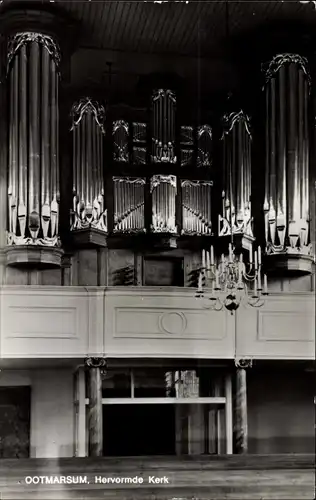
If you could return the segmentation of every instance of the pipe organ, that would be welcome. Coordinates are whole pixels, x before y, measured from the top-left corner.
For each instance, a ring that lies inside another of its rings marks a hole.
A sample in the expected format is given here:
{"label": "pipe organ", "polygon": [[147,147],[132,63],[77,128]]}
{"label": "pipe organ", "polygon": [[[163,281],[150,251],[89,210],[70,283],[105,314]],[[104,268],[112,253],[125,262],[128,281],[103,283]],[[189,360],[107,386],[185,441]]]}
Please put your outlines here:
{"label": "pipe organ", "polygon": [[182,234],[193,235],[212,235],[211,209],[211,188],[213,184],[212,181],[201,181],[181,180],[182,196]]}
{"label": "pipe organ", "polygon": [[224,130],[222,138],[223,144],[223,185],[221,214],[219,217],[219,236],[225,236],[231,234],[231,230],[236,234],[242,234],[246,236],[253,237],[251,206],[251,144],[250,121],[248,116],[242,110],[241,112],[228,114],[223,117],[223,122]]}
{"label": "pipe organ", "polygon": [[176,97],[174,92],[170,90],[159,89],[153,93],[152,100],[152,108],[151,112],[152,124],[152,161],[155,163],[176,163],[177,159],[175,150],[176,134]]}
{"label": "pipe organ", "polygon": [[265,69],[266,133],[265,193],[264,204],[266,251],[267,255],[309,256],[311,252],[309,228],[309,140],[308,111],[310,80],[306,59],[296,54],[285,53],[275,56]]}
{"label": "pipe organ", "polygon": [[117,177],[113,177],[114,193],[114,231],[124,233],[140,233],[145,231],[145,188],[146,180],[143,178]]}
{"label": "pipe organ", "polygon": [[152,221],[151,228],[154,233],[177,233],[176,220],[176,207],[177,185],[177,178],[173,175],[155,175],[151,177],[150,185],[150,189],[152,200]]}
{"label": "pipe organ", "polygon": [[72,117],[73,155],[73,218],[70,230],[74,231],[92,227],[106,233],[108,229],[107,218],[107,211],[104,206],[103,145],[104,130],[103,126],[105,111],[104,107],[96,102],[92,102],[89,98],[84,98],[73,105],[71,113]]}
{"label": "pipe organ", "polygon": [[7,75],[9,91],[9,148],[8,171],[8,245],[32,245],[50,247],[59,246],[59,129],[58,98],[60,51],[57,43],[52,37],[35,32],[18,33],[8,41]]}

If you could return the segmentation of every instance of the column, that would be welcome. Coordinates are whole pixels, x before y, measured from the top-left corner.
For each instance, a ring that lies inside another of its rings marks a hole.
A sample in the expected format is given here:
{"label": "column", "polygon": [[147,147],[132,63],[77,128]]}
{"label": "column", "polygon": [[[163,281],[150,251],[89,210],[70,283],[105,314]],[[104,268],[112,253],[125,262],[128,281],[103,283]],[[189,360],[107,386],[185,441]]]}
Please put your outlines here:
{"label": "column", "polygon": [[240,112],[227,114],[223,116],[223,179],[222,202],[221,213],[219,217],[219,236],[226,236],[230,234],[232,229],[233,234],[242,234],[253,238],[253,234],[251,208],[251,145],[252,139],[250,131],[250,118],[241,110]]}
{"label": "column", "polygon": [[301,270],[308,273],[311,269],[310,221],[309,190],[309,138],[308,115],[310,84],[310,78],[307,60],[299,55],[286,53],[275,56],[269,64],[265,72],[266,130],[265,194],[264,202],[265,224],[266,254],[270,256],[277,256],[275,263],[279,261],[283,263],[292,260],[292,264],[286,264],[287,268],[296,271]]}
{"label": "column", "polygon": [[247,387],[246,370],[252,366],[252,361],[249,359],[238,359],[240,360],[235,360],[236,372],[235,402],[234,428],[235,448],[235,453],[240,454],[245,454],[248,450],[248,430],[247,407]]}
{"label": "column", "polygon": [[104,206],[104,165],[103,146],[105,130],[103,126],[105,117],[105,110],[104,106],[86,97],[75,103],[71,109],[73,144],[73,206],[71,226],[71,231],[95,229],[106,234],[108,229],[107,218],[107,211]]}
{"label": "column", "polygon": [[88,368],[88,389],[89,393],[88,420],[88,424],[89,456],[96,457],[102,456],[103,452],[103,420],[102,397],[102,373],[106,368],[106,360],[102,358],[86,358],[86,365]]}
{"label": "column", "polygon": [[[60,51],[57,41],[52,37],[39,32],[20,32],[9,38],[7,53],[7,80],[9,92],[8,169],[8,220],[7,243],[8,247],[32,248],[43,249],[60,247],[59,226],[59,135],[58,100]],[[55,256],[49,264],[60,265],[61,254],[51,252]]]}

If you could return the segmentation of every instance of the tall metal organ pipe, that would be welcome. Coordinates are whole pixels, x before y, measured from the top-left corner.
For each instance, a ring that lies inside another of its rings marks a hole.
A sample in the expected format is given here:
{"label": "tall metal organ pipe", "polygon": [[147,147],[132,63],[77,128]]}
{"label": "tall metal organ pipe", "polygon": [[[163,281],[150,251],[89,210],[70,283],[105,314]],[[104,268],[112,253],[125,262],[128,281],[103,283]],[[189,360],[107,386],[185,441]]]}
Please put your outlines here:
{"label": "tall metal organ pipe", "polygon": [[71,229],[73,231],[90,228],[91,227],[107,233],[108,229],[107,216],[107,211],[104,206],[103,145],[105,111],[105,107],[87,97],[74,104],[71,111],[73,140],[73,215]]}
{"label": "tall metal organ pipe", "polygon": [[293,254],[310,255],[311,251],[309,231],[309,155],[308,106],[310,79],[307,60],[297,54],[284,53],[275,56],[264,69],[265,73],[266,119],[266,151],[265,174],[265,197],[264,202],[266,249],[267,255],[278,254]]}
{"label": "tall metal organ pipe", "polygon": [[219,236],[223,236],[230,235],[232,230],[234,234],[242,234],[253,237],[251,209],[251,144],[250,119],[242,110],[237,113],[236,112],[224,115],[223,120],[223,171],[222,212],[219,216]]}
{"label": "tall metal organ pipe", "polygon": [[175,152],[176,130],[176,96],[174,92],[170,90],[159,89],[153,93],[152,98],[151,114],[152,130],[152,161],[155,163],[176,163],[177,159]]}
{"label": "tall metal organ pipe", "polygon": [[9,223],[7,241],[8,245],[25,245],[60,246],[58,228],[59,194],[58,121],[58,96],[60,52],[57,42],[50,36],[36,32],[20,32],[9,39],[7,57],[7,76],[9,84],[9,175],[8,198]]}

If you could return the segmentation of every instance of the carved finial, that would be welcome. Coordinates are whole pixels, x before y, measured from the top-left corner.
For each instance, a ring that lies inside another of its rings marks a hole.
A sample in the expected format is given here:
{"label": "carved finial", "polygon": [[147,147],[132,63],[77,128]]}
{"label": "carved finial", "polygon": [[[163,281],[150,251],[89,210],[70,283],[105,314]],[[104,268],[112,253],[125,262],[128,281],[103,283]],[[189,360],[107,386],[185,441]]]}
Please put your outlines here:
{"label": "carved finial", "polygon": [[252,367],[253,363],[252,359],[248,358],[242,358],[240,359],[235,359],[235,366],[238,368],[244,369]]}

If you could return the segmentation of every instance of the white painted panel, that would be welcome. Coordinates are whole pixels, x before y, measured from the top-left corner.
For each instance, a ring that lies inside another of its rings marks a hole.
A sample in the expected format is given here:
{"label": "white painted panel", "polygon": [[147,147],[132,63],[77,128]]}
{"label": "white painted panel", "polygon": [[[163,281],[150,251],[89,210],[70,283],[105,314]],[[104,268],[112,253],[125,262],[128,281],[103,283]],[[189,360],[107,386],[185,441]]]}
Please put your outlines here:
{"label": "white painted panel", "polygon": [[194,290],[187,288],[182,289],[141,287],[135,288],[118,289],[112,288],[107,290],[105,298],[104,333],[104,345],[105,353],[109,356],[162,357],[194,357],[217,358],[234,358],[234,318],[225,310],[218,312],[208,310],[203,308],[201,302],[194,298]]}
{"label": "white painted panel", "polygon": [[[119,307],[115,309],[115,326],[113,334],[118,338],[123,337],[138,338],[143,336],[148,337],[158,337],[165,336],[175,338],[191,338],[207,340],[222,340],[226,335],[226,314],[211,313],[203,310],[184,309],[177,311],[172,308],[168,309],[154,308],[129,308]],[[212,323],[210,328],[210,313],[212,317]]]}
{"label": "white painted panel", "polygon": [[82,357],[88,352],[89,330],[89,312],[87,292],[78,291],[74,288],[62,287],[6,287],[1,293],[1,358],[62,357]]}
{"label": "white painted panel", "polygon": [[45,307],[40,305],[35,307],[29,306],[9,306],[7,310],[7,320],[10,326],[8,334],[5,337],[10,338],[75,338],[77,330],[77,307]]}
{"label": "white painted panel", "polygon": [[315,317],[309,312],[304,313],[298,310],[293,310],[289,311],[258,311],[259,318],[258,341],[281,341],[314,342],[314,333]]}
{"label": "white painted panel", "polygon": [[268,358],[273,359],[313,359],[315,354],[315,302],[313,294],[294,293],[270,295],[263,306],[259,309],[244,306],[237,311],[236,320],[236,357]]}

